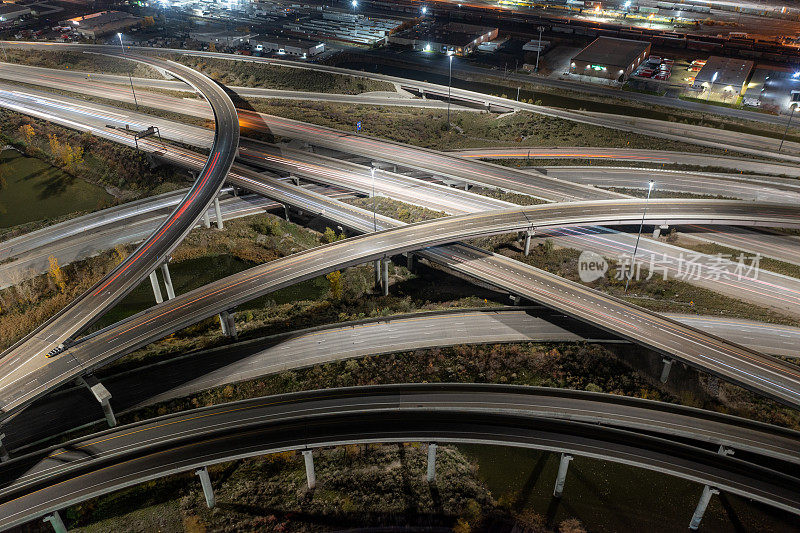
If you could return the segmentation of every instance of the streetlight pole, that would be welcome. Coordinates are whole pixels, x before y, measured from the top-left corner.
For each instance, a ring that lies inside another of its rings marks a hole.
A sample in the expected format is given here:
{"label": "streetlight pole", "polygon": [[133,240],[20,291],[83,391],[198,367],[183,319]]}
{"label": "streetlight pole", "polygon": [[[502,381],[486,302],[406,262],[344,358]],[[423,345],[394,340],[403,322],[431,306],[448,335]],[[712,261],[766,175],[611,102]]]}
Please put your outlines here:
{"label": "streetlight pole", "polygon": [[543,26],[539,26],[538,28],[539,32],[539,39],[537,51],[537,57],[535,69],[535,72],[538,72],[538,67],[541,50],[541,43],[542,33],[544,28]]}
{"label": "streetlight pole", "polygon": [[448,98],[447,115],[447,119],[448,129],[450,126],[450,113],[451,91],[452,69],[452,65],[453,55],[451,54],[447,57],[449,57],[449,67],[448,90]]}
{"label": "streetlight pole", "polygon": [[794,111],[796,106],[794,105],[789,106],[791,107],[790,117],[784,132],[779,148],[779,153],[781,150],[784,142],[789,128],[790,126]]}
{"label": "streetlight pole", "polygon": [[373,218],[374,231],[377,231],[376,214],[376,208],[375,185],[375,168],[371,167],[372,186],[372,190]]}
{"label": "streetlight pole", "polygon": [[654,187],[654,181],[650,180],[648,184],[648,191],[643,211],[643,215],[641,221],[639,230],[631,263],[626,280],[625,289],[625,293],[627,293],[629,282],[632,276],[641,235],[644,221],[646,216],[647,208],[650,196],[652,191]]}
{"label": "streetlight pole", "polygon": [[[134,86],[132,82],[132,76],[129,72],[129,81],[134,101],[136,110],[138,113],[138,102],[135,93]],[[125,51],[121,33],[117,33],[120,43],[123,57],[125,55]]]}

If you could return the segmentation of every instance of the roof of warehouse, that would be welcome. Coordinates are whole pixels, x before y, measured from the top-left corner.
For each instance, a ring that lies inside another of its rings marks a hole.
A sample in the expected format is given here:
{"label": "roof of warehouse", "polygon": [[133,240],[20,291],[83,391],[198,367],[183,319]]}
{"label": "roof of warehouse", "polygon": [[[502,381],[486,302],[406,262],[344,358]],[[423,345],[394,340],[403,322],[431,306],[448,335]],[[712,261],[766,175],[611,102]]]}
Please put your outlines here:
{"label": "roof of warehouse", "polygon": [[627,67],[637,59],[648,47],[650,43],[641,41],[604,37],[599,37],[574,56],[571,60],[603,65],[611,65],[623,67]]}

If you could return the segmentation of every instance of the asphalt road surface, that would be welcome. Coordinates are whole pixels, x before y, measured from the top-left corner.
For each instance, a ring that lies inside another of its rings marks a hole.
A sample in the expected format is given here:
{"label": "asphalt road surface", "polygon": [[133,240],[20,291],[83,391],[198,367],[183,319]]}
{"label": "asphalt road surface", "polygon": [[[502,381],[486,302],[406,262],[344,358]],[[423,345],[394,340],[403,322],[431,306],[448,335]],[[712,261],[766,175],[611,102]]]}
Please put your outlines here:
{"label": "asphalt road surface", "polygon": [[798,478],[780,470],[716,452],[719,444],[760,455],[798,463],[797,434],[781,428],[691,408],[610,395],[556,389],[489,385],[402,385],[327,390],[268,397],[230,403],[149,420],[97,434],[0,464],[4,484],[0,491],[0,528],[6,529],[61,508],[144,481],[229,460],[283,451],[365,442],[463,442],[517,446],[568,453],[624,463],[702,483],[800,514]]}
{"label": "asphalt road surface", "polygon": [[194,226],[220,189],[236,154],[239,135],[238,118],[232,102],[222,88],[204,76],[186,67],[162,60],[128,55],[130,59],[166,68],[204,94],[212,108],[216,123],[214,146],[194,185],[173,212],[143,244],[104,278],[48,321],[3,353],[0,365],[0,383],[21,392],[22,396],[37,395],[62,382],[65,376],[76,376],[85,372],[80,363],[67,353],[55,359],[47,359],[46,354],[80,332],[132,290],[160,264],[166,260],[171,252]]}

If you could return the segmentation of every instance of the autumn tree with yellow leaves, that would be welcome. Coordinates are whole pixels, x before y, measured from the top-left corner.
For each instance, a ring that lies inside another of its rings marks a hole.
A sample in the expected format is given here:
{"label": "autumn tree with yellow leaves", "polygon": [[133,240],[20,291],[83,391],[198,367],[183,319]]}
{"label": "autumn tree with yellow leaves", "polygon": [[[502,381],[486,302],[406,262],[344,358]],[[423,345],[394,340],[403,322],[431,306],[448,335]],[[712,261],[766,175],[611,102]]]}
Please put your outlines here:
{"label": "autumn tree with yellow leaves", "polygon": [[341,273],[339,270],[329,273],[326,277],[330,284],[330,290],[332,298],[336,300],[341,300],[343,293],[343,285]]}
{"label": "autumn tree with yellow leaves", "polygon": [[69,171],[73,172],[77,170],[77,167],[83,163],[83,157],[84,151],[82,147],[73,147],[66,143],[61,142],[56,135],[50,134],[48,137],[52,155],[56,160],[59,163]]}
{"label": "autumn tree with yellow leaves", "polygon": [[49,268],[48,275],[49,279],[53,282],[58,289],[62,293],[66,292],[66,284],[63,272],[60,267],[56,258],[52,255],[48,257],[49,263]]}

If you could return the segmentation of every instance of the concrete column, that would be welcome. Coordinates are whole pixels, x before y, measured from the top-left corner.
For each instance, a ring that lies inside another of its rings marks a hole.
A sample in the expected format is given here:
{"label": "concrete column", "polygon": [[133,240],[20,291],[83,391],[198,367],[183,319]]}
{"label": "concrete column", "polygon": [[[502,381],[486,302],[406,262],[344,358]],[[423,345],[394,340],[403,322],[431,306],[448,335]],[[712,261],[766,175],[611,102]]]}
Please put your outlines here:
{"label": "concrete column", "polygon": [[407,267],[410,272],[415,273],[416,269],[416,259],[414,254],[410,252],[409,251],[406,255],[407,261]]}
{"label": "concrete column", "polygon": [[380,286],[381,282],[381,260],[375,260],[374,262],[375,274],[375,286],[376,288]]}
{"label": "concrete column", "polygon": [[672,359],[668,358],[663,358],[662,360],[663,364],[661,373],[660,378],[661,383],[666,383],[668,379],[673,361]]}
{"label": "concrete column", "polygon": [[203,490],[207,505],[208,509],[214,508],[215,504],[215,496],[213,488],[208,471],[206,466],[201,469],[196,470],[196,474],[200,479],[201,485]]}
{"label": "concrete column", "polygon": [[654,226],[653,235],[652,235],[654,239],[655,239],[659,238],[661,234],[669,229],[669,225],[662,225],[658,226]]}
{"label": "concrete column", "polygon": [[162,275],[163,277],[168,299],[172,299],[175,298],[175,294],[168,266],[168,263],[163,263],[161,266]]}
{"label": "concrete column", "polygon": [[384,259],[383,262],[382,274],[382,278],[381,282],[384,296],[388,296],[389,292],[388,271],[389,259]]}
{"label": "concrete column", "polygon": [[705,485],[699,501],[692,517],[689,528],[693,530],[697,530],[700,524],[711,498],[715,494],[719,494],[718,490],[707,485]]}
{"label": "concrete column", "polygon": [[225,336],[229,336],[228,327],[228,311],[223,311],[218,315],[223,335]]}
{"label": "concrete column", "polygon": [[464,187],[464,191],[468,191],[470,186],[468,182],[464,182],[463,189]]}
{"label": "concrete column", "polygon": [[84,386],[89,389],[96,399],[100,404],[102,408],[109,427],[115,427],[117,423],[116,418],[110,403],[112,396],[105,386],[97,380],[97,378],[92,375],[79,377],[75,380],[77,384]]}
{"label": "concrete column", "polygon": [[314,467],[313,456],[313,450],[303,450],[302,452],[304,459],[308,487],[310,490],[315,488],[316,484],[316,480]]}
{"label": "concrete column", "polygon": [[436,456],[437,444],[433,443],[429,443],[427,451],[427,469],[426,478],[429,483],[433,482],[435,480],[436,462]]}
{"label": "concrete column", "polygon": [[223,222],[222,217],[221,210],[218,197],[214,197],[214,205],[216,220],[217,229],[222,231],[223,227]]}
{"label": "concrete column", "polygon": [[554,497],[559,498],[562,496],[563,490],[565,483],[565,479],[567,474],[569,462],[574,458],[570,455],[562,453],[561,457],[553,494]]}
{"label": "concrete column", "polygon": [[290,178],[296,187],[300,185],[300,180],[298,177],[291,175],[290,174]]}
{"label": "concrete column", "polygon": [[285,219],[288,223],[290,221],[289,210],[289,209],[288,205],[284,204],[283,206],[284,208],[285,215]]}
{"label": "concrete column", "polygon": [[203,214],[203,221],[205,228],[209,229],[211,226],[210,217],[208,213],[208,209],[206,209]]}
{"label": "concrete column", "polygon": [[521,297],[517,296],[512,294],[513,295],[509,295],[510,300],[512,301],[512,305],[517,306],[519,305],[521,301]]}
{"label": "concrete column", "polygon": [[0,433],[0,462],[4,462],[10,460],[10,456],[6,448],[3,443],[3,439],[5,438],[5,434],[4,433]]}
{"label": "concrete column", "polygon": [[152,271],[149,276],[154,294],[155,299],[157,304],[163,303],[163,299],[158,280],[157,275],[155,271]]}
{"label": "concrete column", "polygon": [[43,522],[49,522],[51,525],[55,533],[67,533],[67,529],[64,524],[62,520],[58,511],[54,511],[52,514],[47,516],[43,518]]}
{"label": "concrete column", "polygon": [[226,317],[228,336],[236,340],[238,336],[235,323],[235,313],[232,311],[228,311]]}
{"label": "concrete column", "polygon": [[529,256],[530,251],[531,239],[531,235],[532,234],[528,233],[525,235],[524,250],[524,254],[526,257]]}

